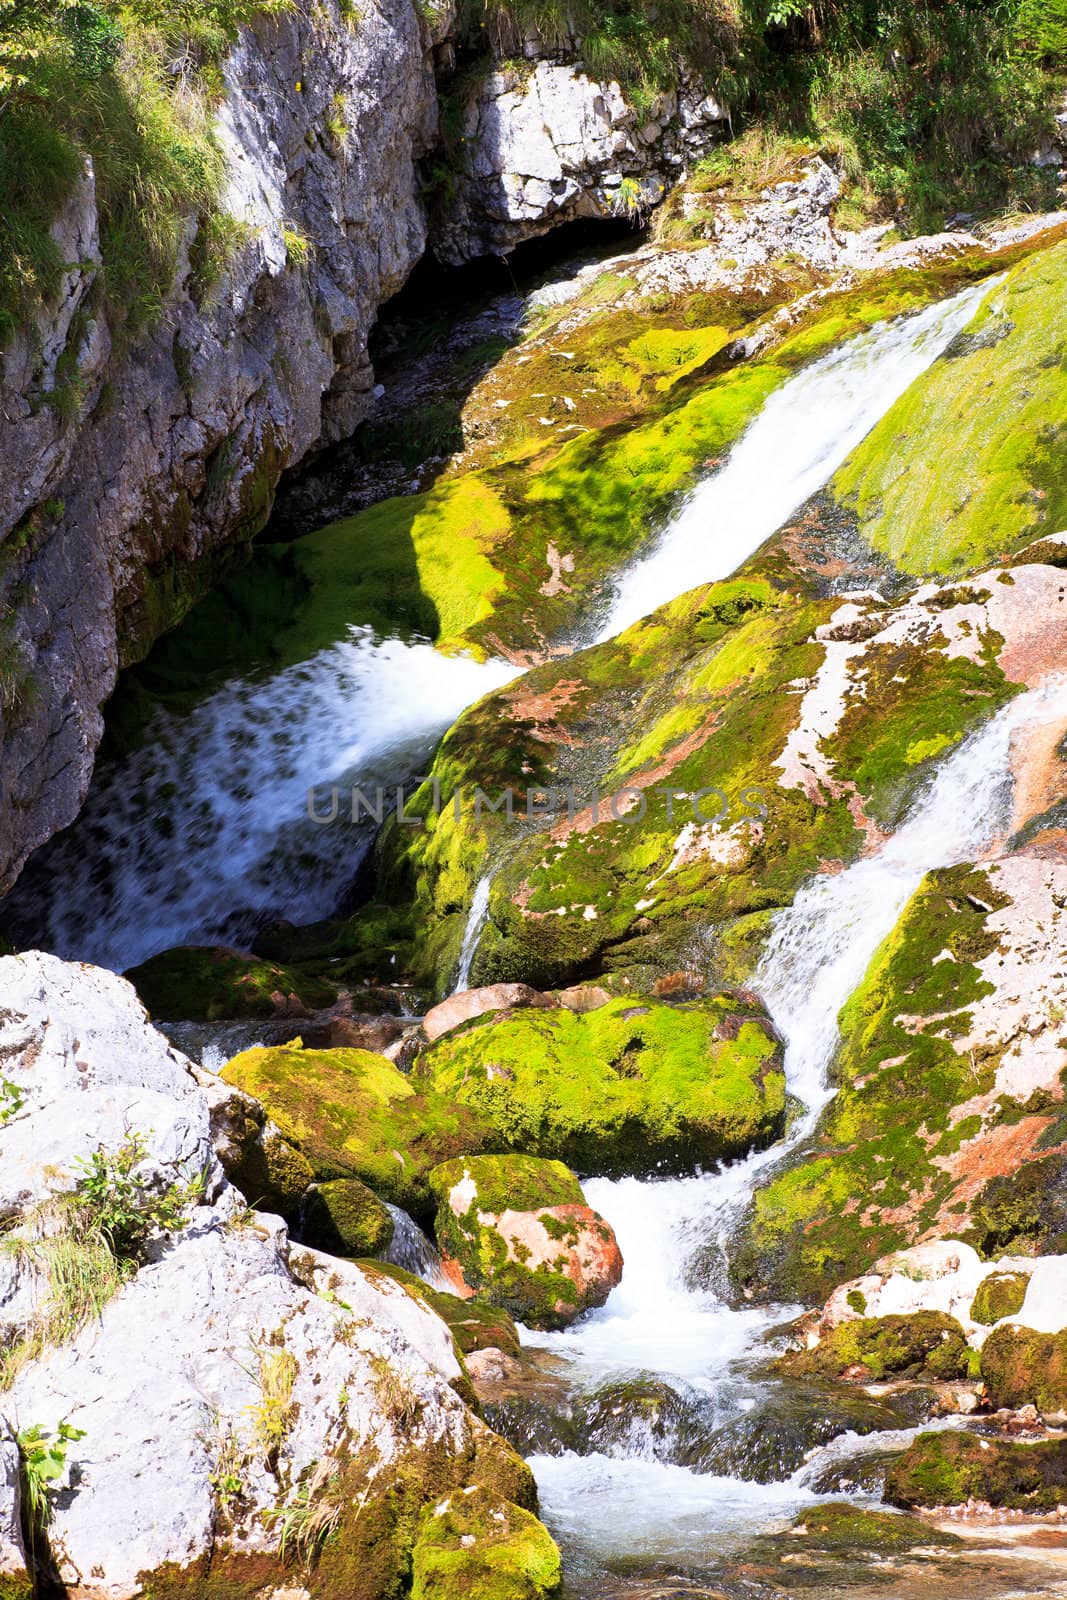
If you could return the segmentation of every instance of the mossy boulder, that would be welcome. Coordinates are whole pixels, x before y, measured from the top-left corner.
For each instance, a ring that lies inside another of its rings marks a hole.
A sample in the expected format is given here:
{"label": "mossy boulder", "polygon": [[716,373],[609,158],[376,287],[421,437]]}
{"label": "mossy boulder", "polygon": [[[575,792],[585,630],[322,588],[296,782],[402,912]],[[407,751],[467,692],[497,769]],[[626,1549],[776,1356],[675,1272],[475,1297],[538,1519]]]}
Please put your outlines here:
{"label": "mossy boulder", "polygon": [[1067,1415],[1067,1330],[1056,1333],[1042,1333],[1010,1323],[993,1329],[982,1347],[981,1374],[991,1401],[995,1406],[1016,1409],[1033,1404],[1045,1416]]}
{"label": "mossy boulder", "polygon": [[806,1509],[793,1526],[790,1534],[804,1539],[805,1547],[852,1556],[860,1555],[865,1552],[873,1556],[889,1556],[922,1546],[958,1544],[957,1536],[941,1532],[921,1520],[893,1512],[875,1511],[842,1502],[831,1502]]}
{"label": "mossy boulder", "polygon": [[291,1223],[297,1220],[305,1195],[315,1176],[312,1166],[304,1154],[284,1137],[276,1126],[269,1122],[241,1147],[236,1160],[226,1162],[227,1175],[253,1208],[277,1213]]}
{"label": "mossy boulder", "polygon": [[303,1153],[319,1181],[356,1177],[393,1204],[424,1217],[434,1208],[426,1177],[434,1166],[460,1153],[483,1147],[486,1128],[476,1111],[424,1085],[415,1085],[386,1058],[362,1050],[304,1050],[297,1041],[289,1045],[244,1051],[224,1066],[222,1077],[260,1101],[287,1139]]}
{"label": "mossy boulder", "polygon": [[1013,1316],[1022,1308],[1029,1283],[1029,1274],[1022,1272],[997,1272],[990,1274],[982,1280],[975,1295],[970,1314],[973,1321],[983,1325],[991,1325],[1006,1317]]}
{"label": "mossy boulder", "polygon": [[972,1499],[1000,1508],[1046,1513],[1067,1502],[1067,1438],[1028,1443],[984,1437],[969,1432],[945,1431],[919,1435],[888,1471],[884,1498],[891,1504],[903,1507],[961,1505]]}
{"label": "mossy boulder", "polygon": [[665,1168],[677,1171],[701,1162],[732,1157],[771,1141],[781,1131],[786,1107],[780,1045],[763,1013],[732,996],[675,1006],[642,998],[617,998],[583,1015],[566,1009],[513,1011],[443,1038],[419,1061],[418,1079],[476,1111],[503,1147],[563,1161],[583,1172],[619,1175]]}
{"label": "mossy boulder", "polygon": [[412,1554],[411,1600],[540,1600],[556,1591],[562,1579],[559,1551],[545,1528],[532,1514],[478,1485],[455,1491],[424,1513]]}
{"label": "mossy boulder", "polygon": [[518,1155],[465,1157],[442,1165],[428,1179],[438,1202],[435,1230],[446,1268],[458,1273],[467,1287],[522,1321],[536,1327],[562,1328],[588,1308],[602,1305],[622,1275],[622,1259],[610,1225],[586,1204],[577,1179],[562,1163]]}
{"label": "mossy boulder", "polygon": [[335,1003],[338,996],[337,986],[309,973],[220,947],[189,947],[170,949],[125,972],[152,1017],[168,1021],[216,1021],[307,1014]]}
{"label": "mossy boulder", "polygon": [[393,1237],[394,1221],[387,1208],[365,1184],[354,1178],[343,1178],[312,1185],[305,1199],[302,1228],[304,1241],[313,1248],[334,1254],[353,1256],[375,1256],[387,1248]]}
{"label": "mossy boulder", "polygon": [[825,1335],[814,1348],[787,1353],[777,1364],[780,1371],[795,1376],[829,1379],[846,1378],[866,1383],[896,1377],[952,1380],[968,1376],[970,1354],[963,1328],[956,1319],[941,1312],[927,1312],[843,1321]]}

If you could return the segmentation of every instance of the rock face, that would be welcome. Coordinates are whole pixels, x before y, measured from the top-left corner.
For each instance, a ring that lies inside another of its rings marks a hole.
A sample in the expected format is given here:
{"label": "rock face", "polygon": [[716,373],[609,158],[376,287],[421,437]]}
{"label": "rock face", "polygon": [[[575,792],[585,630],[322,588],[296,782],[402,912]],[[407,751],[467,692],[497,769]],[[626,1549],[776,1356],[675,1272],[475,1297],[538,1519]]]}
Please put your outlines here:
{"label": "rock face", "polygon": [[[210,1564],[212,1581],[241,1587],[254,1563],[258,1583],[286,1582],[280,1532],[316,1507],[326,1536],[304,1591],[311,1597],[345,1594],[367,1600],[393,1590],[421,1541],[439,1550],[441,1497],[484,1495],[494,1541],[530,1580],[521,1593],[540,1596],[553,1584],[554,1546],[535,1519],[508,1499],[531,1503],[529,1472],[469,1411],[454,1386],[465,1384],[451,1334],[422,1298],[386,1275],[292,1246],[279,1218],[249,1212],[223,1175],[212,1137],[212,1107],[233,1097],[155,1036],[127,983],[108,974],[35,955],[0,960],[0,990],[5,998],[4,1113],[0,1121],[0,1158],[9,1238],[26,1244],[5,1256],[4,1308],[7,1392],[0,1392],[0,1415],[8,1425],[53,1439],[68,1425],[62,1476],[53,1482],[46,1546],[60,1582],[88,1600],[122,1600],[141,1592],[147,1574],[153,1596],[187,1589]],[[61,1332],[52,1317],[60,1280],[48,1264],[66,1204],[77,1203],[81,1222],[64,1247],[76,1254],[104,1237],[100,1195],[86,1186],[78,1160],[135,1137],[147,1152],[124,1190],[126,1208],[166,1191],[182,1201],[152,1226],[140,1265],[127,1259],[93,1314],[68,1315]],[[0,1435],[0,1573],[18,1575],[17,1481],[8,1434]],[[451,1567],[460,1585],[468,1559],[472,1594],[481,1580],[483,1539],[452,1541]]]}
{"label": "rock face", "polygon": [[560,1328],[588,1309],[602,1305],[622,1276],[622,1257],[610,1225],[587,1205],[577,1180],[562,1163],[521,1156],[476,1156],[447,1163],[433,1171],[430,1181],[438,1200],[436,1231],[444,1267],[465,1289],[503,1307],[518,1320],[542,1328]]}
{"label": "rock face", "polygon": [[[373,381],[365,340],[380,303],[399,288],[425,248],[425,222],[415,166],[436,132],[436,99],[427,40],[412,0],[372,0],[350,27],[332,0],[244,30],[227,63],[218,135],[228,164],[223,209],[249,234],[214,291],[197,301],[189,258],[193,225],[165,314],[127,356],[117,353],[90,296],[99,263],[93,172],[87,171],[73,202],[55,226],[65,259],[75,262],[60,306],[5,355],[0,397],[0,537],[6,537],[0,608],[12,613],[4,638],[5,670],[14,678],[0,755],[0,887],[9,884],[29,851],[73,818],[85,792],[102,726],[99,708],[122,666],[139,657],[210,576],[211,553],[259,531],[281,469],[319,444],[347,435],[370,407]],[[75,361],[80,402],[72,418],[49,405],[57,361]],[[285,232],[302,234],[313,246],[307,266],[289,262]],[[323,131],[331,109],[348,128],[340,142]]]}
{"label": "rock face", "polygon": [[435,251],[446,261],[459,262],[484,253],[508,253],[518,242],[544,233],[560,223],[583,217],[638,216],[655,206],[691,160],[724,134],[728,114],[714,99],[699,89],[664,92],[650,109],[637,111],[615,83],[600,83],[575,65],[540,59],[533,64],[509,65],[478,78],[468,90],[463,110],[464,157],[456,189],[434,234]]}

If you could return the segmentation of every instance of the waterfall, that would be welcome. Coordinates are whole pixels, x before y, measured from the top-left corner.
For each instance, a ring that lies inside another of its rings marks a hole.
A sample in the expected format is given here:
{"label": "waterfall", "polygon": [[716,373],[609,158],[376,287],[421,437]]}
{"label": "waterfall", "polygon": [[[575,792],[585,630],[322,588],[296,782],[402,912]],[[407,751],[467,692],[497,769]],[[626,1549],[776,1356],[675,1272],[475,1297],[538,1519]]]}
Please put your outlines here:
{"label": "waterfall", "polygon": [[[373,804],[383,784],[385,809],[396,809],[397,786],[421,771],[438,738],[466,707],[516,676],[511,663],[441,655],[428,641],[376,640],[368,628],[353,628],[348,638],[269,678],[241,678],[222,687],[187,715],[160,714],[141,748],[98,772],[78,822],[36,857],[5,908],[14,931],[61,954],[121,970],[180,943],[238,941],[262,914],[308,923],[333,912],[372,837],[372,821],[352,824],[351,784],[360,784]],[[317,824],[308,815],[308,791],[314,789],[317,815],[329,816],[333,786],[339,790],[337,819]]]}
{"label": "waterfall", "polygon": [[[818,876],[801,889],[792,905],[778,914],[753,983],[786,1042],[785,1066],[789,1088],[807,1107],[783,1142],[710,1174],[670,1180],[590,1180],[583,1185],[588,1201],[613,1224],[625,1260],[624,1278],[603,1309],[561,1334],[524,1333],[524,1339],[568,1360],[576,1382],[588,1386],[644,1371],[711,1397],[724,1420],[752,1402],[752,1387],[738,1376],[738,1364],[757,1355],[762,1335],[794,1313],[791,1307],[731,1309],[714,1290],[691,1280],[695,1252],[724,1237],[761,1176],[807,1136],[831,1094],[826,1074],[837,1045],[837,1015],[928,870],[981,858],[1009,827],[1013,786],[1010,759],[1013,735],[1025,725],[1067,718],[1067,678],[1057,677],[1012,701],[952,753],[916,798],[899,830],[878,851],[836,875]],[[597,1454],[534,1458],[545,1516],[580,1549],[612,1556],[628,1550],[681,1552],[720,1549],[727,1532],[751,1535],[754,1522],[792,1513],[810,1496],[802,1476],[765,1486],[705,1476],[645,1453],[640,1460]]]}
{"label": "waterfall", "polygon": [[471,902],[466,923],[452,992],[456,993],[468,988],[472,963],[483,928],[488,918],[489,898],[492,879],[491,874],[485,874],[477,883]]}
{"label": "waterfall", "polygon": [[448,1289],[449,1285],[441,1271],[439,1254],[427,1236],[408,1213],[386,1201],[386,1207],[394,1220],[394,1233],[389,1245],[380,1255],[380,1259],[396,1266],[420,1278],[433,1288]]}
{"label": "waterfall", "polygon": [[729,576],[824,485],[878,421],[964,327],[991,286],[987,280],[913,315],[877,325],[809,365],[771,395],[720,469],[693,492],[652,550],[638,558],[620,578],[614,600],[597,639],[612,637],[673,598],[700,584]]}

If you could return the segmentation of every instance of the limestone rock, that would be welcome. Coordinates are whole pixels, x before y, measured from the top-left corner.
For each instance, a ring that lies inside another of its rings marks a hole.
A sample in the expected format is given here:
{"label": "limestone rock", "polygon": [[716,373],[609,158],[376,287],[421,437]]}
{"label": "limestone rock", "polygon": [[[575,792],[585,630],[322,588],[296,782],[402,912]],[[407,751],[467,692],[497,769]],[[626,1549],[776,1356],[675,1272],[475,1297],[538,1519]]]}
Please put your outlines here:
{"label": "limestone rock", "polygon": [[428,1042],[432,1043],[464,1023],[489,1013],[523,1007],[552,1007],[556,1001],[523,983],[502,983],[459,992],[449,996],[429,1011],[422,1021],[422,1030]]}
{"label": "limestone rock", "polygon": [[32,1586],[27,1570],[26,1553],[20,1523],[20,1471],[19,1452],[15,1439],[0,1429],[0,1592],[6,1600],[31,1600]]}
{"label": "limestone rock", "polygon": [[475,1156],[443,1164],[429,1178],[439,1201],[436,1230],[444,1267],[463,1288],[507,1309],[517,1320],[539,1327],[562,1327],[586,1310],[603,1304],[621,1278],[623,1262],[612,1228],[585,1203],[577,1178],[561,1163],[521,1156]]}

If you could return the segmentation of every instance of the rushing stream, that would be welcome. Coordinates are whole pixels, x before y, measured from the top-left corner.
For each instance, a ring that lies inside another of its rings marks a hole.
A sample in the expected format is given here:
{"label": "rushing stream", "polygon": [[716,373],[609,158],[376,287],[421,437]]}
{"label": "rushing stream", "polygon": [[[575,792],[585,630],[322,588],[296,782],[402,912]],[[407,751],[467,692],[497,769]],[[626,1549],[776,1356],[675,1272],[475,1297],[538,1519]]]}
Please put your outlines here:
{"label": "rushing stream", "polygon": [[[650,1374],[713,1406],[720,1423],[755,1402],[743,1368],[761,1356],[764,1333],[791,1315],[786,1306],[733,1311],[713,1288],[693,1279],[693,1259],[725,1236],[761,1176],[807,1135],[831,1093],[826,1074],[837,1042],[837,1015],[926,871],[980,857],[1008,827],[1012,790],[1009,755],[1013,734],[1023,725],[1067,716],[1067,679],[1057,679],[1014,700],[954,752],[916,799],[903,825],[877,852],[841,873],[813,879],[778,917],[754,983],[785,1040],[788,1088],[806,1108],[782,1143],[713,1174],[670,1180],[592,1180],[583,1185],[588,1199],[614,1226],[625,1261],[624,1279],[604,1307],[561,1335],[527,1334],[528,1340],[566,1357],[576,1384],[591,1387],[636,1374]],[[780,1483],[762,1484],[694,1472],[663,1458],[661,1443],[631,1433],[626,1442],[633,1453],[535,1457],[545,1516],[569,1548],[596,1564],[635,1554],[700,1564],[772,1519],[792,1513],[812,1494],[804,1468]]]}
{"label": "rushing stream", "polygon": [[[177,943],[240,942],[258,914],[308,923],[336,910],[358,862],[352,827],[319,826],[307,817],[308,789],[314,786],[328,815],[330,785],[397,785],[416,773],[445,729],[471,704],[517,675],[511,663],[442,656],[427,641],[377,640],[367,628],[353,628],[349,638],[271,677],[238,679],[212,694],[188,715],[160,714],[140,750],[97,773],[79,821],[35,858],[5,908],[16,938],[121,970]],[[830,476],[895,400],[968,322],[988,282],[892,323],[880,324],[806,367],[772,394],[719,471],[693,492],[651,551],[625,572],[598,638],[607,638],[679,593],[735,571]],[[473,945],[460,964],[469,974]]]}

